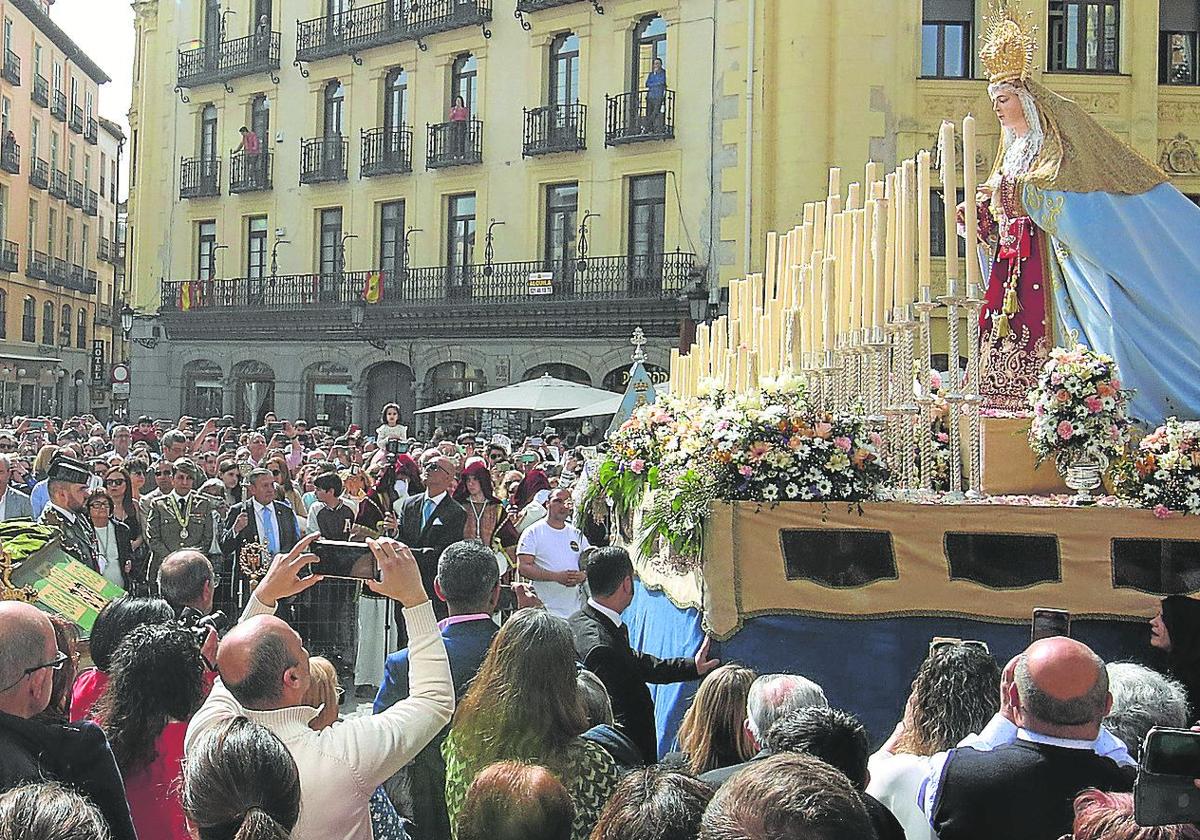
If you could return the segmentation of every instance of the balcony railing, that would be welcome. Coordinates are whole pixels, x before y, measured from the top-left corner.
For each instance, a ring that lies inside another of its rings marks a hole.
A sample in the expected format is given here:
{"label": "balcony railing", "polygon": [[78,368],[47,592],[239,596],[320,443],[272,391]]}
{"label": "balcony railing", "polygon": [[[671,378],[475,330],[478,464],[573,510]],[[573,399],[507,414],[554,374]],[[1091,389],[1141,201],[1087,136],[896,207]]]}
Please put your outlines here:
{"label": "balcony railing", "polygon": [[483,122],[479,120],[468,120],[428,125],[426,169],[434,169],[482,163]]}
{"label": "balcony railing", "polygon": [[48,189],[49,183],[49,166],[48,162],[42,159],[35,157],[31,159],[31,165],[29,175],[29,180],[32,187],[44,190]]}
{"label": "balcony railing", "polygon": [[99,197],[97,191],[88,189],[86,192],[84,206],[85,211],[88,216],[94,217],[98,216],[98,201]]}
{"label": "balcony railing", "polygon": [[69,128],[76,133],[82,134],[84,130],[84,112],[82,107],[77,105],[72,105],[71,115],[69,123]]}
{"label": "balcony railing", "polygon": [[335,181],[345,181],[347,176],[348,141],[340,136],[325,137],[301,140],[301,163],[299,180],[301,184],[312,184]]}
{"label": "balcony railing", "polygon": [[89,293],[95,293],[97,288],[98,276],[97,271],[92,269],[87,269],[85,272],[82,291]]}
{"label": "balcony railing", "polygon": [[50,271],[48,254],[35,250],[30,252],[27,257],[26,268],[26,275],[33,279],[48,280]]}
{"label": "balcony railing", "polygon": [[69,268],[68,277],[68,282],[71,288],[79,290],[83,290],[85,279],[85,270],[83,265],[71,264]]}
{"label": "balcony railing", "polygon": [[[381,304],[406,308],[442,306],[449,302],[489,304],[564,301],[605,301],[639,299],[675,300],[696,281],[695,255],[678,252],[636,256],[590,257],[583,260],[510,262],[484,265],[422,267],[382,272]],[[256,310],[336,309],[361,300],[369,271],[310,274],[271,277],[178,281],[164,281],[161,288],[161,310],[179,310],[182,285],[189,284],[190,310],[199,309],[227,312],[235,307]],[[551,295],[532,290],[531,275],[551,274]]]}
{"label": "balcony railing", "polygon": [[539,11],[551,8],[573,4],[581,0],[517,0],[516,7],[517,11],[524,13]]}
{"label": "balcony railing", "polygon": [[98,121],[94,118],[88,118],[85,125],[84,138],[89,144],[98,145]]}
{"label": "balcony railing", "polygon": [[65,93],[61,90],[54,90],[51,102],[51,115],[61,121],[66,121],[67,115],[67,102]]}
{"label": "balcony railing", "polygon": [[113,243],[113,258],[112,260],[115,265],[119,265],[124,262],[126,255],[126,243],[123,241],[118,241]]}
{"label": "balcony railing", "polygon": [[39,74],[34,76],[33,91],[32,89],[31,98],[34,103],[42,107],[48,107],[49,103],[49,81]]}
{"label": "balcony railing", "polygon": [[110,261],[112,253],[111,241],[105,237],[101,237],[98,241],[97,256],[98,260],[105,262]]}
{"label": "balcony railing", "polygon": [[82,209],[84,205],[85,197],[84,185],[80,181],[71,180],[68,201],[69,206]]}
{"label": "balcony railing", "polygon": [[15,242],[4,240],[0,245],[0,271],[9,272],[17,272],[19,269],[19,244]]}
{"label": "balcony railing", "polygon": [[50,281],[64,286],[69,280],[69,269],[66,261],[59,258],[51,258],[50,263]]}
{"label": "balcony railing", "polygon": [[49,190],[51,195],[56,198],[64,200],[68,198],[69,184],[66,173],[61,170],[55,168],[51,170],[51,177]]}
{"label": "balcony railing", "polygon": [[413,132],[409,127],[401,128],[375,128],[361,131],[361,152],[360,173],[363,178],[381,175],[412,173],[412,148]]}
{"label": "balcony railing", "polygon": [[435,34],[469,26],[485,27],[492,19],[492,0],[385,0],[312,19],[298,22],[296,59],[303,62],[314,61],[342,54],[353,54],[369,48],[411,40],[420,40]]}
{"label": "balcony railing", "polygon": [[272,190],[272,162],[270,150],[265,149],[257,153],[236,152],[231,155],[230,178],[229,190],[231,194],[268,190]]}
{"label": "balcony railing", "polygon": [[606,97],[606,126],[605,141],[606,147],[655,140],[667,140],[675,138],[675,91],[666,90],[664,98],[652,97],[648,90],[640,90]]}
{"label": "balcony railing", "polygon": [[586,124],[587,106],[580,103],[566,105],[550,105],[524,110],[523,155],[528,157],[563,152],[586,150]]}
{"label": "balcony railing", "polygon": [[221,192],[220,176],[221,158],[181,158],[180,199],[194,199],[219,196]]}
{"label": "balcony railing", "polygon": [[7,141],[0,144],[0,169],[13,174],[18,174],[20,171],[20,146],[14,141]]}
{"label": "balcony railing", "polygon": [[3,78],[15,86],[20,86],[21,82],[21,64],[20,57],[10,49],[5,49],[4,53],[3,72]]}
{"label": "balcony railing", "polygon": [[240,77],[257,73],[267,73],[280,69],[280,32],[255,32],[248,36],[179,52],[177,82],[182,87],[194,87],[205,84],[224,82]]}

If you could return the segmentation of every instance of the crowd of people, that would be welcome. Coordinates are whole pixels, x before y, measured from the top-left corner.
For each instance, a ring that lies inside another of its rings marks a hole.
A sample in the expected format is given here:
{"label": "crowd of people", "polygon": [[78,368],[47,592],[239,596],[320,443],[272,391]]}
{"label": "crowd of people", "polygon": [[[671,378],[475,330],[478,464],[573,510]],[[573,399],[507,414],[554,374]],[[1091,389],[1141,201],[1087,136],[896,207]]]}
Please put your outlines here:
{"label": "crowd of people", "polygon": [[[1200,601],[1172,595],[1147,630],[1148,646],[1165,654],[1162,672],[1134,663],[1106,663],[1082,641],[1058,636],[1038,640],[1001,667],[983,641],[935,637],[915,676],[899,724],[878,750],[854,714],[832,706],[797,654],[794,673],[757,673],[742,662],[721,662],[711,641],[662,659],[638,649],[623,616],[635,598],[635,567],[624,547],[611,545],[603,511],[575,512],[591,451],[566,445],[549,429],[520,443],[462,428],[423,442],[411,437],[391,404],[373,434],[353,427],[341,434],[268,415],[262,429],[239,428],[226,417],[106,426],[88,418],[19,418],[0,434],[0,518],[58,526],[65,551],[127,592],[101,610],[84,649],[74,624],[19,601],[0,601],[0,839],[329,840],[684,840],[1075,838],[1079,840],[1200,840],[1200,827],[1137,825],[1131,792],[1145,735],[1153,727],[1186,728],[1192,723],[1200,678]],[[355,581],[314,573],[318,541],[365,541],[378,573]],[[662,754],[651,683],[698,682],[671,751]],[[355,693],[374,704],[356,710]]]}

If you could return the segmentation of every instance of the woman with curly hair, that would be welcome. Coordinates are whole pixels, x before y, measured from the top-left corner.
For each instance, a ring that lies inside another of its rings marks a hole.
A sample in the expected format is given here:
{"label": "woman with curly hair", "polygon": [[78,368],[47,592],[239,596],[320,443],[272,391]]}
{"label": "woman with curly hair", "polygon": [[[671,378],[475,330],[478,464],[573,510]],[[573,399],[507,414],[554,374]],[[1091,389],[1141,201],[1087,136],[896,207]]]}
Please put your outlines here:
{"label": "woman with curly hair", "polygon": [[954,747],[969,734],[980,732],[997,712],[1000,704],[1000,669],[983,643],[945,640],[932,645],[914,680],[903,718],[886,744],[870,758],[868,793],[884,804],[900,821],[909,840],[931,840],[934,836],[927,818],[917,803],[918,789],[929,773],[931,756]]}
{"label": "woman with curly hair", "polygon": [[174,623],[138,626],[122,641],[113,658],[110,682],[93,711],[93,719],[104,729],[117,764],[123,774],[132,820],[139,836],[181,840],[190,840],[177,784],[183,760],[187,722],[201,706],[205,693],[205,661],[194,633]]}
{"label": "woman with curly hair", "polygon": [[[683,719],[678,734],[679,752],[678,757],[692,775],[698,776],[711,770],[740,764],[750,759],[756,753],[746,726],[747,702],[750,688],[757,675],[753,670],[736,664],[726,664],[717,668],[705,677]],[[669,763],[670,755],[663,761]]]}
{"label": "woman with curly hair", "polygon": [[579,737],[588,725],[576,686],[576,653],[568,622],[542,609],[518,610],[495,635],[476,677],[456,710],[449,735],[442,748],[446,763],[446,803],[451,825],[455,824],[472,780],[484,768],[499,761],[518,761],[545,766],[558,777],[570,794],[575,810],[572,840],[586,840],[618,781],[617,767],[603,747]]}
{"label": "woman with curly hair", "polygon": [[199,840],[288,840],[299,816],[301,791],[298,770],[289,750],[270,730],[244,717],[236,717],[197,740],[184,765],[182,803],[183,809]]}

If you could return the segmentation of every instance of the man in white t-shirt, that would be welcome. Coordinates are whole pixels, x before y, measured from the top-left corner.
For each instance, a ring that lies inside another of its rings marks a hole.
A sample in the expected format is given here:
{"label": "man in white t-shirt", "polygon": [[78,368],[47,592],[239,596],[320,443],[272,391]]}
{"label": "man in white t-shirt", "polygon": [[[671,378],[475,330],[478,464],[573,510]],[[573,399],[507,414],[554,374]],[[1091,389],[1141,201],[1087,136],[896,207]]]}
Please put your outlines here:
{"label": "man in white t-shirt", "polygon": [[526,529],[521,535],[517,550],[520,575],[534,582],[535,590],[549,611],[566,619],[579,609],[586,598],[581,585],[586,581],[586,574],[582,569],[582,557],[592,549],[583,533],[569,522],[574,506],[571,492],[567,488],[553,491],[547,502],[547,517]]}

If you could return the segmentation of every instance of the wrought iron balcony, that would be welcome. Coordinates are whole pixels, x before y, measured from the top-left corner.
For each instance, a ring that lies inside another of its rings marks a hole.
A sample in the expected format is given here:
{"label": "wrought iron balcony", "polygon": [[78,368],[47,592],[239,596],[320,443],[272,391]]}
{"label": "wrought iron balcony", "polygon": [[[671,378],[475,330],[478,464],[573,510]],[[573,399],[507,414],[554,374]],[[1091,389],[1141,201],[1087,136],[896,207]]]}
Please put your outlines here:
{"label": "wrought iron balcony", "polygon": [[67,102],[65,93],[61,90],[56,89],[53,93],[53,97],[51,101],[51,115],[61,121],[66,121],[67,115]]}
{"label": "wrought iron balcony", "polygon": [[[568,5],[579,2],[581,0],[517,0],[516,6],[516,10],[523,13],[533,12]],[[597,1],[593,0],[593,6]]]}
{"label": "wrought iron balcony", "polygon": [[96,271],[88,268],[85,272],[82,291],[91,294],[97,291],[98,275]]}
{"label": "wrought iron balcony", "polygon": [[[583,260],[514,262],[486,265],[419,267],[380,272],[382,279],[381,307],[408,310],[423,307],[437,308],[452,304],[519,304],[593,301],[602,303],[635,299],[675,300],[704,273],[696,267],[694,254],[676,253],[630,256],[590,257]],[[360,301],[370,271],[310,274],[257,278],[237,278],[162,282],[159,311],[179,311],[183,284],[190,284],[190,310],[207,310],[225,314],[235,310],[336,310]],[[531,275],[551,275],[551,295],[533,291]]]}
{"label": "wrought iron balcony", "polygon": [[84,206],[85,211],[88,216],[94,217],[98,217],[98,193],[94,190],[86,190]]}
{"label": "wrought iron balcony", "polygon": [[375,128],[361,131],[361,149],[360,176],[367,177],[382,175],[412,173],[412,147],[413,133],[410,127],[400,128]]}
{"label": "wrought iron balcony", "polygon": [[65,285],[69,280],[69,271],[67,262],[59,258],[51,258],[50,263],[50,281],[60,285]]}
{"label": "wrought iron balcony", "polygon": [[49,190],[51,195],[56,198],[64,200],[68,198],[69,184],[66,173],[54,167],[51,171],[51,176]]}
{"label": "wrought iron balcony", "polygon": [[71,180],[68,201],[69,206],[82,209],[84,205],[85,197],[84,185],[80,181]]}
{"label": "wrought iron balcony", "polygon": [[3,74],[3,78],[15,86],[20,86],[21,82],[21,64],[20,57],[10,49],[5,49],[4,53]]}
{"label": "wrought iron balcony", "polygon": [[4,240],[0,245],[0,271],[9,272],[17,272],[19,269],[19,244],[15,242]]}
{"label": "wrought iron balcony", "polygon": [[272,73],[280,68],[280,33],[264,31],[238,38],[179,52],[177,82],[180,87],[195,87],[206,84],[227,82],[233,79],[257,73]]}
{"label": "wrought iron balcony", "polygon": [[11,140],[0,143],[0,169],[13,174],[18,174],[20,171],[20,145]]}
{"label": "wrought iron balcony", "polygon": [[586,124],[587,106],[580,103],[566,105],[550,105],[524,110],[523,155],[527,157],[564,152],[586,150]]}
{"label": "wrought iron balcony", "polygon": [[481,163],[483,146],[483,122],[479,120],[466,120],[428,125],[426,169],[434,169]]}
{"label": "wrought iron balcony", "polygon": [[111,241],[105,237],[101,237],[98,241],[97,258],[104,263],[110,261],[112,252]]}
{"label": "wrought iron balcony", "polygon": [[[394,0],[356,7],[312,19],[298,22],[296,59],[304,63],[343,54],[352,54],[367,48],[402,40],[403,25],[400,0]],[[389,16],[389,6],[393,10]]]}
{"label": "wrought iron balcony", "polygon": [[27,255],[26,272],[27,277],[34,279],[48,280],[50,272],[49,261],[48,255],[42,252],[34,250]]}
{"label": "wrought iron balcony", "polygon": [[29,176],[30,185],[36,188],[44,190],[48,189],[49,183],[49,166],[48,162],[42,159],[34,157],[31,161]]}
{"label": "wrought iron balcony", "polygon": [[231,194],[272,190],[272,162],[270,150],[265,149],[257,153],[236,152],[231,155],[230,178],[229,190]]}
{"label": "wrought iron balcony", "polygon": [[123,264],[126,256],[126,243],[123,241],[119,241],[113,243],[113,256],[112,260],[115,265]]}
{"label": "wrought iron balcony", "polygon": [[39,74],[35,74],[31,98],[34,103],[42,107],[48,107],[49,103],[49,83],[47,79]]}
{"label": "wrought iron balcony", "polygon": [[84,112],[82,107],[77,105],[72,105],[71,114],[69,124],[69,128],[78,134],[82,134],[84,130]]}
{"label": "wrought iron balcony", "polygon": [[76,264],[69,265],[68,280],[68,284],[71,288],[82,291],[84,290],[85,278],[85,271],[84,266]]}
{"label": "wrought iron balcony", "polygon": [[606,97],[606,124],[605,143],[607,147],[648,141],[673,139],[675,135],[675,91],[667,90],[663,98],[651,97],[649,90],[640,90]]}
{"label": "wrought iron balcony", "polygon": [[88,118],[85,126],[84,137],[85,141],[92,145],[98,145],[98,121],[94,118]]}
{"label": "wrought iron balcony", "polygon": [[301,140],[301,163],[299,180],[301,184],[312,184],[347,180],[348,141],[340,136],[325,137]]}
{"label": "wrought iron balcony", "polygon": [[221,158],[181,158],[180,199],[195,199],[219,196],[221,192],[220,176]]}
{"label": "wrought iron balcony", "polygon": [[486,34],[486,24],[492,20],[492,0],[423,0],[408,4],[404,18],[406,38],[414,40],[422,39],[431,35],[469,26],[479,26],[484,28]]}

